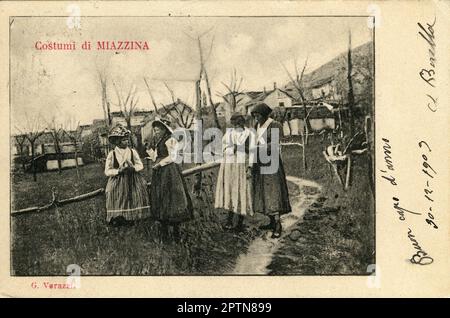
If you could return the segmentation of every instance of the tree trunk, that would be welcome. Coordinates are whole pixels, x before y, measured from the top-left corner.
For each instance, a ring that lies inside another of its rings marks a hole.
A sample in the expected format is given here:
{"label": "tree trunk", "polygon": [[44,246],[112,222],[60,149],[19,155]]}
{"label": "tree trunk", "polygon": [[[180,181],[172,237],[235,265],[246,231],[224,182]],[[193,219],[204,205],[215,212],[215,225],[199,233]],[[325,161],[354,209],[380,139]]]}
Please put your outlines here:
{"label": "tree trunk", "polygon": [[[348,94],[348,100],[349,122],[349,130],[350,138],[353,138],[354,134],[354,119],[353,115],[354,99],[354,95],[351,74],[352,74],[351,45],[351,34],[349,31],[349,36],[348,59],[348,70],[347,77],[349,89]],[[345,187],[347,191],[351,184],[351,177],[352,177],[351,173],[352,159],[351,148],[348,149],[347,169]]]}
{"label": "tree trunk", "polygon": [[347,77],[349,90],[348,91],[348,106],[349,124],[349,128],[350,138],[354,136],[354,118],[353,114],[354,100],[354,95],[352,81],[351,77],[352,71],[352,63],[351,42],[351,33],[349,33],[349,38],[348,57],[348,65],[347,69],[348,69]]}
{"label": "tree trunk", "polygon": [[55,150],[57,157],[58,169],[58,173],[61,173],[62,169],[61,155],[61,151],[58,138],[59,137],[55,136]]}
{"label": "tree trunk", "polygon": [[374,150],[373,148],[372,137],[372,121],[370,116],[367,116],[365,122],[365,130],[367,146],[368,171],[368,176],[370,184],[370,186],[373,197],[375,197],[375,186],[374,167],[374,162],[372,158],[372,154]]}
{"label": "tree trunk", "polygon": [[34,182],[38,181],[37,180],[36,171],[36,166],[34,158],[35,158],[35,148],[34,141],[30,141],[32,154],[31,155],[32,166],[33,178]]}
{"label": "tree trunk", "polygon": [[210,103],[212,108],[213,115],[215,124],[218,129],[221,129],[220,123],[218,118],[214,103],[213,103],[211,95],[211,91],[209,82],[206,70],[204,70],[205,79],[207,87],[209,98]]}
{"label": "tree trunk", "polygon": [[348,190],[351,184],[351,172],[352,160],[351,155],[348,155],[347,159],[346,178],[345,182],[345,186],[344,190]]}
{"label": "tree trunk", "polygon": [[309,141],[309,132],[310,130],[308,129],[309,121],[308,119],[305,119],[304,124],[304,129],[305,141],[305,145],[308,145]]}
{"label": "tree trunk", "polygon": [[[197,164],[202,162],[203,160],[202,152],[203,148],[202,140],[203,136],[203,132],[199,126],[200,125],[201,127],[202,123],[201,106],[201,100],[200,81],[196,81],[196,112],[197,126],[194,133],[197,134],[197,138],[194,139],[194,160]],[[195,142],[197,139],[197,143]]]}
{"label": "tree trunk", "polygon": [[[196,94],[197,126],[194,133],[198,135],[197,136],[194,141],[194,160],[199,166],[203,161],[203,143],[202,145],[203,136],[202,125],[200,128],[198,125],[201,125],[202,121],[201,110],[201,98],[200,83],[200,79],[196,83]],[[193,191],[194,195],[199,196],[201,188],[202,182],[202,173],[200,170],[194,177]],[[195,141],[195,140],[197,140],[197,145]]]}
{"label": "tree trunk", "polygon": [[101,78],[102,96],[102,104],[105,115],[105,121],[107,126],[110,127],[112,123],[111,113],[110,109],[110,105],[107,98],[107,93],[106,78]]}
{"label": "tree trunk", "polygon": [[307,170],[306,153],[305,140],[305,136],[303,132],[302,135],[302,148],[303,164],[303,168],[305,172]]}
{"label": "tree trunk", "polygon": [[77,148],[77,143],[75,139],[74,143],[75,149],[75,164],[77,176],[78,180],[82,180],[81,179],[78,163],[78,158],[77,153],[78,155]]}
{"label": "tree trunk", "polygon": [[[110,108],[110,104],[106,99],[107,111],[108,120],[107,124],[109,128],[112,124],[112,120]],[[105,99],[106,97],[106,92],[105,94]]]}
{"label": "tree trunk", "polygon": [[20,147],[19,150],[19,156],[21,163],[24,174],[25,172],[25,157],[23,153],[23,144],[18,146]]}

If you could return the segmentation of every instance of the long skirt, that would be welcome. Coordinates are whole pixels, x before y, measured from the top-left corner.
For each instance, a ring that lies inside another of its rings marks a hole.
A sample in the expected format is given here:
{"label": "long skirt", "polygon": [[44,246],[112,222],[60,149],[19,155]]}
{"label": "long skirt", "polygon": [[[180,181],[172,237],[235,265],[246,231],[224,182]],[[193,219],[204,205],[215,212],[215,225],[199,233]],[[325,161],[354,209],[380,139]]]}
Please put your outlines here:
{"label": "long skirt", "polygon": [[247,163],[223,162],[220,166],[218,174],[215,196],[215,208],[221,208],[242,215],[253,215],[251,192],[251,180],[247,180],[247,175],[246,173]]}
{"label": "long skirt", "polygon": [[107,223],[113,218],[121,216],[128,220],[135,220],[147,218],[151,216],[150,206],[150,202],[147,189],[147,184],[145,179],[139,172],[132,172],[125,174],[117,175],[109,178],[106,188],[106,195]]}
{"label": "long skirt", "polygon": [[153,172],[150,194],[152,217],[160,222],[168,224],[172,224],[184,222],[193,219],[193,208],[191,199],[184,179],[181,173],[181,170],[178,165],[174,163],[171,163]]}
{"label": "long skirt", "polygon": [[279,166],[276,172],[272,174],[262,174],[261,169],[262,165],[260,163],[254,164],[252,173],[253,179],[253,208],[255,212],[262,213],[267,215],[280,214],[285,214],[291,212],[287,183],[282,161],[279,157]]}

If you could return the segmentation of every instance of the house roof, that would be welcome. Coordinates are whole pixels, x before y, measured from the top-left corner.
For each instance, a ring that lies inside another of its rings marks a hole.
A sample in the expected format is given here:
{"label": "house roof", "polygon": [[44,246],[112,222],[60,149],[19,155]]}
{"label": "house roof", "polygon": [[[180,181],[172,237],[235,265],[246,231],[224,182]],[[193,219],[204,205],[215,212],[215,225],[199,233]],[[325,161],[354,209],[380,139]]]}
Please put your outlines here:
{"label": "house roof", "polygon": [[246,92],[246,96],[247,95],[252,99],[252,103],[262,101],[268,96],[273,93],[276,89],[272,90],[266,91],[252,91]]}
{"label": "house roof", "polygon": [[324,85],[333,81],[335,77],[336,76],[328,76],[330,77],[325,77],[318,80],[312,84],[311,84],[310,88],[318,88]]}
{"label": "house roof", "polygon": [[278,88],[268,91],[254,91],[246,92],[246,94],[253,100],[248,104],[254,104],[254,103],[262,101],[268,96],[274,92],[278,90],[285,94],[290,98],[295,99],[292,95],[292,94],[287,92],[284,90]]}
{"label": "house roof", "polygon": [[285,94],[290,98],[295,100],[295,98],[294,98],[292,93],[286,91],[281,89],[278,90],[282,92]]}
{"label": "house roof", "polygon": [[247,95],[252,99],[262,98],[260,97],[265,95],[263,91],[250,91],[245,93]]}

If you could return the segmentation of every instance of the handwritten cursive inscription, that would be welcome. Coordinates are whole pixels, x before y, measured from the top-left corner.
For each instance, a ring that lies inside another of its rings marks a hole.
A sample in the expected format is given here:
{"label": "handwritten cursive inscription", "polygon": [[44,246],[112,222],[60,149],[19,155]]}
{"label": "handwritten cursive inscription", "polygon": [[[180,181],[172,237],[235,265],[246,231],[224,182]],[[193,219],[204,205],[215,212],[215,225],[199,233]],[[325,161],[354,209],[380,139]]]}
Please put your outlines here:
{"label": "handwritten cursive inscription", "polygon": [[436,171],[429,162],[429,157],[431,153],[431,148],[427,142],[422,140],[418,144],[419,148],[423,149],[422,158],[422,172],[425,176],[425,186],[423,190],[424,192],[424,197],[429,204],[427,216],[428,217],[424,220],[435,229],[438,229],[432,207],[434,200],[433,195],[434,191],[432,187],[432,181],[437,175]]}
{"label": "handwritten cursive inscription", "polygon": [[408,237],[411,242],[413,247],[418,251],[411,257],[410,262],[414,264],[423,265],[427,265],[432,264],[434,260],[429,254],[424,251],[415,237],[415,236],[410,228],[408,228]]}
{"label": "handwritten cursive inscription", "polygon": [[419,35],[426,41],[429,46],[429,51],[428,49],[429,57],[429,67],[424,68],[423,67],[419,73],[420,77],[429,85],[432,87],[435,87],[435,74],[436,62],[435,51],[436,45],[435,41],[434,26],[436,22],[436,18],[435,16],[433,23],[426,23],[426,28],[420,23],[418,23],[419,29]]}
{"label": "handwritten cursive inscription", "polygon": [[382,138],[383,143],[384,141],[383,147],[384,157],[384,161],[386,166],[386,170],[381,170],[379,171],[383,173],[382,178],[383,178],[388,181],[394,186],[396,186],[397,185],[395,177],[391,174],[387,172],[387,170],[394,171],[395,171],[392,156],[392,150],[391,152],[392,147],[389,140],[390,139]]}
{"label": "handwritten cursive inscription", "polygon": [[421,213],[412,211],[404,208],[400,206],[400,201],[397,197],[393,197],[393,206],[395,210],[398,214],[399,216],[399,220],[404,221],[406,220],[405,215],[405,213],[409,213],[415,215],[421,215]]}
{"label": "handwritten cursive inscription", "polygon": [[[421,68],[419,72],[420,77],[427,85],[427,87],[435,88],[436,82],[436,52],[435,31],[436,17],[434,17],[434,21],[431,23],[426,23],[425,25],[419,22],[418,25],[419,29],[418,33],[426,43],[428,47],[428,59],[427,66]],[[431,94],[426,94],[427,98],[427,108],[433,113],[437,111],[437,98]]]}

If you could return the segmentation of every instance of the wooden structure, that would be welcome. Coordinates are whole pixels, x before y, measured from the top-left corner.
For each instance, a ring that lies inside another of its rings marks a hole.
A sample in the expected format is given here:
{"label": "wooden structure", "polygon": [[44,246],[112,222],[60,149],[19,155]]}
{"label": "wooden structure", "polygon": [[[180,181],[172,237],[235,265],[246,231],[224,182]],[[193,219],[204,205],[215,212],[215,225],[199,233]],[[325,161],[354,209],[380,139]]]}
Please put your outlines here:
{"label": "wooden structure", "polygon": [[[58,160],[62,161],[61,162],[61,168],[65,169],[68,168],[72,168],[76,167],[76,159],[78,162],[78,166],[84,165],[82,157],[80,156],[81,152],[81,145],[78,145],[77,153],[77,157],[75,160],[75,148],[74,144],[69,142],[65,142],[60,144],[60,153],[56,152],[54,144],[41,144],[40,154],[34,158],[34,162],[36,166],[36,169],[38,172],[58,170]],[[32,166],[31,160],[27,165],[27,170],[30,170]]]}

